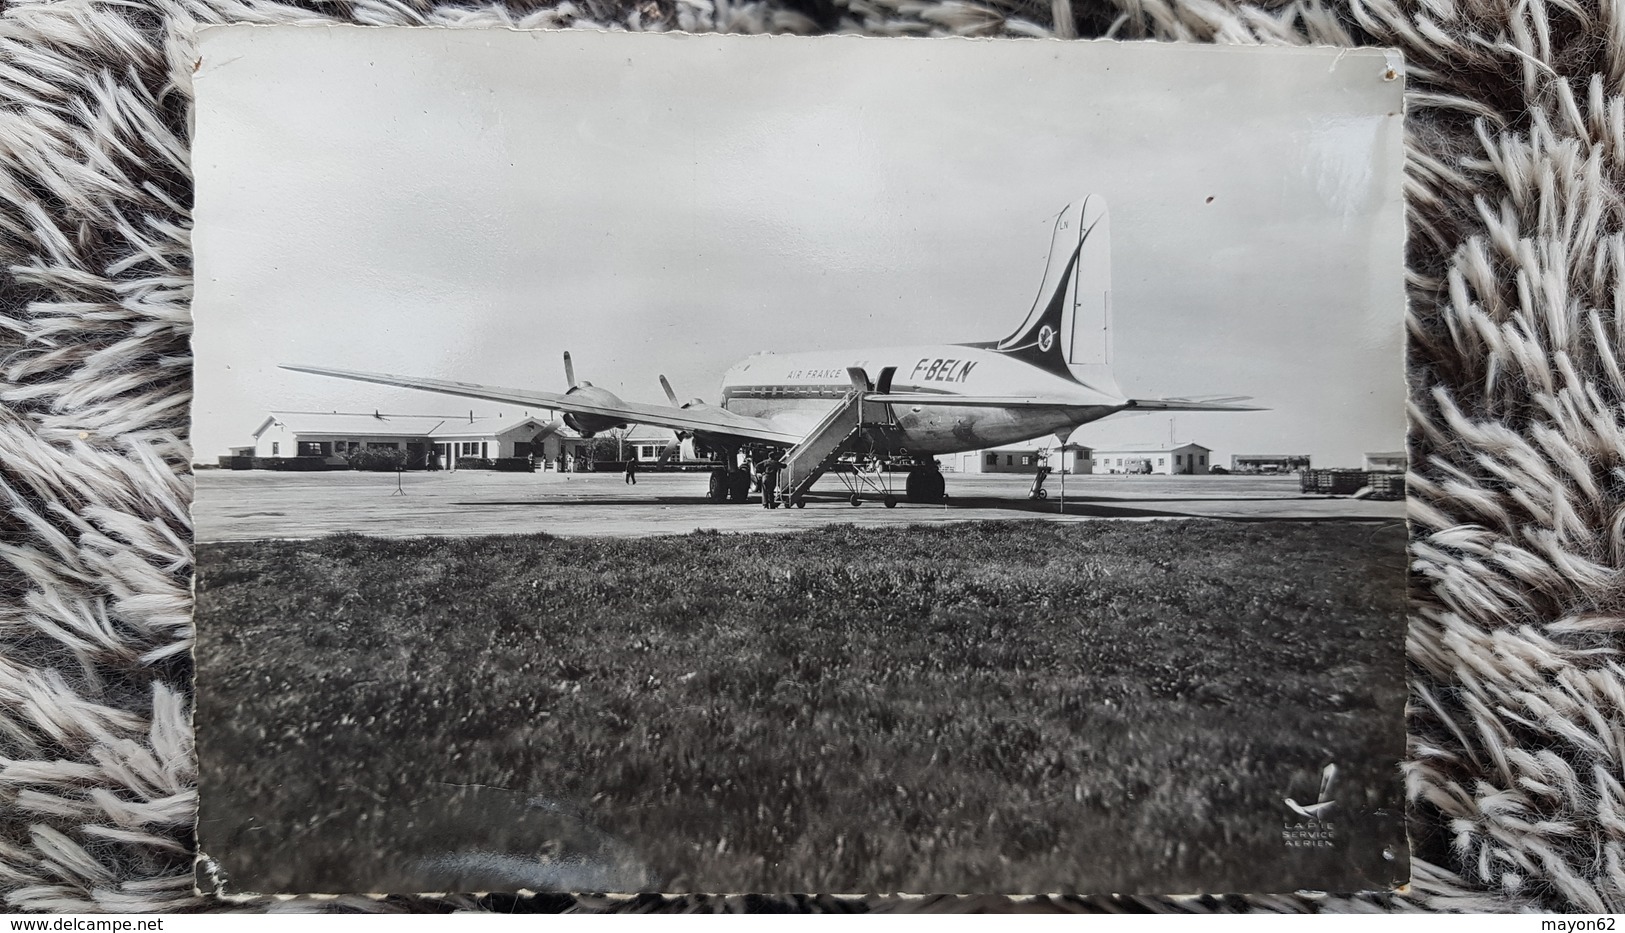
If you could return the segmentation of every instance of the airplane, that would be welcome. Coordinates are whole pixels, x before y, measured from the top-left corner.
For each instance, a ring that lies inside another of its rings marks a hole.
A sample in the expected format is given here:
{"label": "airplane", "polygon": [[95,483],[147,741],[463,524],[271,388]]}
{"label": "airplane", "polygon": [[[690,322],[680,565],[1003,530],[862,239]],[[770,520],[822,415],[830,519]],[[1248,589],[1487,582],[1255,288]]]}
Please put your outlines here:
{"label": "airplane", "polygon": [[[726,370],[719,405],[696,399],[681,404],[664,375],[659,378],[670,405],[627,402],[605,389],[576,379],[569,352],[563,353],[567,390],[562,393],[292,364],[281,368],[305,373],[565,412],[562,421],[585,437],[637,423],[667,427],[695,440],[696,447],[721,461],[710,475],[707,500],[739,503],[751,498],[751,463],[784,455],[770,503],[805,507],[807,490],[824,474],[905,467],[908,502],[945,502],[947,487],[934,458],[1055,435],[1063,443],[1078,426],[1117,414],[1171,411],[1255,411],[1246,397],[1130,398],[1119,388],[1112,371],[1112,321],[1108,211],[1103,198],[1092,194],[1068,204],[1055,219],[1049,255],[1038,295],[1022,323],[1004,339],[990,342],[755,354]],[[848,483],[853,506],[862,502],[855,483]],[[886,489],[885,505],[892,508],[897,499]]]}

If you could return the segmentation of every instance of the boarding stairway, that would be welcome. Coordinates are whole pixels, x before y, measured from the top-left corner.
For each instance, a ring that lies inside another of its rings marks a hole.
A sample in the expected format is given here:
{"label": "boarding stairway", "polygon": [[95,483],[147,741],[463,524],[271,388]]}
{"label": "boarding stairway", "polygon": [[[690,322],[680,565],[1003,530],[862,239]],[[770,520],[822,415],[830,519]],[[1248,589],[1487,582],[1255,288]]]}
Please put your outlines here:
{"label": "boarding stairway", "polygon": [[[794,502],[800,500],[819,478],[835,467],[843,455],[853,450],[866,425],[863,417],[865,399],[871,392],[861,369],[849,371],[855,386],[842,399],[813,429],[801,443],[790,449],[780,479],[780,494],[783,501]],[[892,427],[888,421],[882,427]]]}

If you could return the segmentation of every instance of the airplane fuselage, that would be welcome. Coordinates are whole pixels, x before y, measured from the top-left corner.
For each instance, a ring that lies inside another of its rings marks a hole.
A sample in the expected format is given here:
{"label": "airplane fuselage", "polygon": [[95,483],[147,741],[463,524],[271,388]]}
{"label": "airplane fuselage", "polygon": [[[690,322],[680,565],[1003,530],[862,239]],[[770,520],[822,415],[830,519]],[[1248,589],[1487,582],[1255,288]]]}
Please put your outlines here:
{"label": "airplane fuselage", "polygon": [[986,348],[960,345],[919,345],[902,347],[753,355],[728,370],[722,384],[722,407],[737,414],[766,419],[790,432],[807,432],[852,389],[847,368],[860,367],[874,380],[891,368],[889,392],[943,395],[1018,397],[1052,402],[1054,407],[1019,406],[887,405],[888,411],[865,420],[893,422],[897,427],[888,434],[889,446],[923,457],[983,449],[1056,434],[1122,410],[1126,400],[1115,393],[1094,389]]}

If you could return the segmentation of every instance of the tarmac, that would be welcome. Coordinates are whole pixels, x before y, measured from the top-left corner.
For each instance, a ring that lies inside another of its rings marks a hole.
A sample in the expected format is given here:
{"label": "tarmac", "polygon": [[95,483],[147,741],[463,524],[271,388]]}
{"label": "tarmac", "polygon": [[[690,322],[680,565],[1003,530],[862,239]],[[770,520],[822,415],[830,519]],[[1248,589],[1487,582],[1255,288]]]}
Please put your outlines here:
{"label": "tarmac", "polygon": [[1056,521],[1188,519],[1399,522],[1405,519],[1405,502],[1302,495],[1297,476],[1175,476],[1067,475],[1063,501],[1060,475],[1048,478],[1048,499],[1030,500],[1031,474],[945,474],[950,501],[932,505],[901,502],[904,474],[884,474],[900,504],[884,508],[881,489],[860,486],[861,506],[851,506],[845,476],[830,474],[819,481],[803,509],[763,509],[758,500],[745,504],[715,504],[704,499],[707,477],[702,473],[639,473],[637,486],[624,483],[621,474],[502,473],[483,471],[382,473],[232,471],[198,470],[193,514],[198,542],[309,538],[344,532],[389,537],[537,534],[640,537],[712,529],[729,532],[787,532],[831,524],[883,525],[982,520],[1039,519]]}

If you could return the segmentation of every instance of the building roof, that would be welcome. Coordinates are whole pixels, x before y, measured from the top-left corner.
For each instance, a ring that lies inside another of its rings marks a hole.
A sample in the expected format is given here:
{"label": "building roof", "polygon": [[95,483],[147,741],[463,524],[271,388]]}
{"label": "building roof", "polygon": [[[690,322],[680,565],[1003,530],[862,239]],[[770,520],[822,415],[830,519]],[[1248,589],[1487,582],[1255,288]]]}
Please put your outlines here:
{"label": "building roof", "polygon": [[1367,458],[1376,459],[1406,459],[1408,455],[1406,451],[1382,451],[1378,452],[1368,452],[1363,455]]}
{"label": "building roof", "polygon": [[[533,416],[516,417],[494,417],[478,418],[472,421],[465,419],[449,419],[427,433],[429,437],[450,439],[474,437],[491,437],[505,434],[523,427],[541,428],[549,422],[545,419]],[[558,433],[564,436],[578,436],[562,422],[557,425]]]}
{"label": "building roof", "polygon": [[324,434],[414,436],[421,436],[448,420],[449,416],[435,415],[390,415],[330,412],[287,412],[273,411],[253,434],[257,438],[274,425],[279,425],[294,434]]}
{"label": "building roof", "polygon": [[[352,436],[425,437],[449,438],[497,436],[529,424],[539,427],[545,423],[543,419],[532,416],[508,417],[478,417],[471,420],[466,416],[328,412],[287,412],[273,411],[254,433],[256,439],[274,424],[280,424],[291,433]],[[561,436],[572,437],[577,433],[560,424],[558,432]]]}
{"label": "building roof", "polygon": [[1311,455],[1306,453],[1296,454],[1283,454],[1272,453],[1268,454],[1233,454],[1232,458],[1236,460],[1269,460],[1310,459]]}

